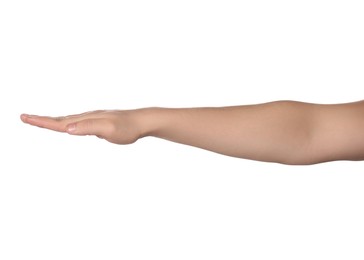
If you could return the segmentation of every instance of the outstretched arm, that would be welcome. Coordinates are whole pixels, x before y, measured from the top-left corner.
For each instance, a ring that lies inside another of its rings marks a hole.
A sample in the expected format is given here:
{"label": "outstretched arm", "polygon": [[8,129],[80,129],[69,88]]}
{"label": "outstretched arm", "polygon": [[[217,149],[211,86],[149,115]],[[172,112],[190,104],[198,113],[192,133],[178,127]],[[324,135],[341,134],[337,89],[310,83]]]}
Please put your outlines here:
{"label": "outstretched arm", "polygon": [[22,121],[28,124],[74,135],[94,135],[116,144],[130,144],[145,136],[152,136],[204,149],[231,156],[255,160],[288,164],[310,164],[338,160],[364,160],[364,102],[358,102],[343,104],[324,105],[290,101],[277,101],[262,104],[227,107],[195,108],[147,108],[132,110],[95,111],[82,114],[56,118],[24,115],[21,116]]}

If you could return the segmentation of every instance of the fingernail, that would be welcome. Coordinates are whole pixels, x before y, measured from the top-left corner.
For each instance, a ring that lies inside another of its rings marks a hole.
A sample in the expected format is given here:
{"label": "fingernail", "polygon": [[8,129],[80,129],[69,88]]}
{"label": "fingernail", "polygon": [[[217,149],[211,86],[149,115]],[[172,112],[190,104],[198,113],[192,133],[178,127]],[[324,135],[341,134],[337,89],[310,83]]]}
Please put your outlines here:
{"label": "fingernail", "polygon": [[74,132],[76,129],[76,124],[72,123],[73,124],[68,125],[67,130],[69,132]]}

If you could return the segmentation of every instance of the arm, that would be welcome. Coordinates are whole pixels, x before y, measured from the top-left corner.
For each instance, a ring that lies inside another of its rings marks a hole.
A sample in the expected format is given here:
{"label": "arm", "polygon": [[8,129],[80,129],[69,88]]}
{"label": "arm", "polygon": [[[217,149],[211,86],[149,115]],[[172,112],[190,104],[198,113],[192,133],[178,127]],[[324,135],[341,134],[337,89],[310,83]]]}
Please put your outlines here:
{"label": "arm", "polygon": [[152,136],[212,151],[230,156],[255,160],[281,163],[286,164],[312,164],[326,161],[341,160],[364,160],[364,102],[330,105],[321,105],[290,101],[278,101],[261,104],[229,107],[209,108],[184,108],[180,109],[160,108],[147,108],[134,110],[114,111],[98,111],[59,118],[44,117],[21,115],[22,120],[29,124],[75,135],[94,135],[117,144],[128,144],[146,136]]}

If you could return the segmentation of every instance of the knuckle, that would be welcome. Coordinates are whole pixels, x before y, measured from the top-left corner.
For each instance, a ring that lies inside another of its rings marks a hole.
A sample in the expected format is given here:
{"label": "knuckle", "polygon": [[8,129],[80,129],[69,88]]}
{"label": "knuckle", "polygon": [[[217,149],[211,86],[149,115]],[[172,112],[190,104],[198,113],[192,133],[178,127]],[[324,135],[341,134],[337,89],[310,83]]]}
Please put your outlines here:
{"label": "knuckle", "polygon": [[58,122],[65,120],[67,118],[64,116],[58,116],[60,117],[55,117],[54,120]]}
{"label": "knuckle", "polygon": [[102,113],[106,111],[104,110],[95,110],[90,113],[97,114]]}

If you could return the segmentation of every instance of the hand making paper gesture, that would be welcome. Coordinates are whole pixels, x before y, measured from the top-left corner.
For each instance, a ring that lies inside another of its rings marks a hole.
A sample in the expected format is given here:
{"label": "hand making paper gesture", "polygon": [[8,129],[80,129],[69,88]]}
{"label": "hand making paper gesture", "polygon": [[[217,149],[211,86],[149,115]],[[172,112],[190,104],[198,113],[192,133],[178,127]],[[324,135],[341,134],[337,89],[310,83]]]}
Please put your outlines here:
{"label": "hand making paper gesture", "polygon": [[224,107],[190,108],[146,108],[131,110],[104,110],[63,117],[52,117],[21,115],[22,121],[28,124],[74,135],[94,135],[116,144],[130,144],[143,137],[152,136],[208,150],[230,156],[255,160],[288,164],[312,164],[329,161],[340,160],[364,160],[364,101],[342,104],[323,105],[291,101],[276,101],[262,104]]}

